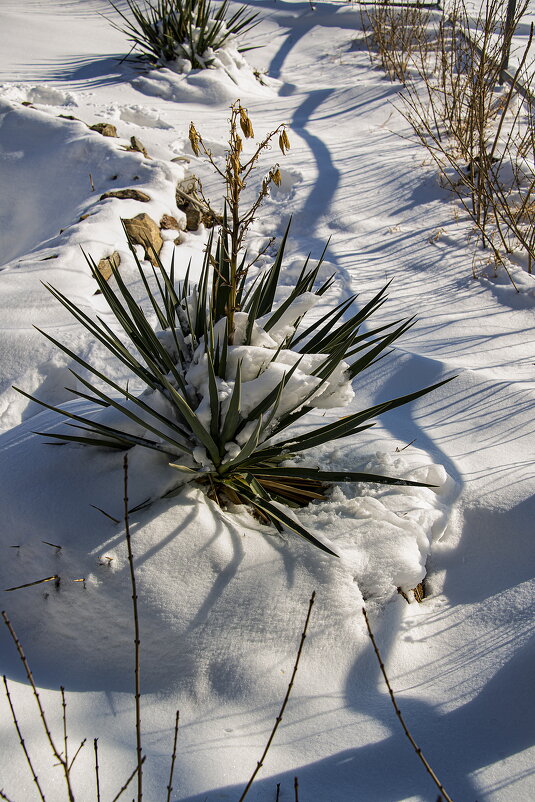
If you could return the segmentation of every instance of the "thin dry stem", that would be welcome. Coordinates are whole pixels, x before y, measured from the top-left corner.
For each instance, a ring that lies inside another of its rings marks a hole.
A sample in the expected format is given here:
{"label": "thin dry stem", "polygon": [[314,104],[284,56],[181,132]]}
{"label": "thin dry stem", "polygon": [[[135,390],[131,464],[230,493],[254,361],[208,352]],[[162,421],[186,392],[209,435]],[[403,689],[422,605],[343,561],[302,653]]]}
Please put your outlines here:
{"label": "thin dry stem", "polygon": [[[139,771],[139,767],[137,764],[135,768],[125,783],[114,798],[113,798],[112,802],[117,802],[117,801],[127,789],[129,785],[133,779]],[[146,757],[144,755],[141,760],[141,766],[145,761]]]}
{"label": "thin dry stem", "polygon": [[96,798],[97,802],[101,802],[100,787],[99,765],[98,758],[98,740],[96,737],[94,740],[95,768],[96,790]]}
{"label": "thin dry stem", "polygon": [[5,611],[3,611],[2,616],[19,655],[19,657],[23,665],[37,705],[41,721],[48,741],[54,756],[63,769],[64,777],[68,794],[69,802],[74,802],[74,794],[72,788],[70,776],[70,769],[68,764],[64,757],[59,753],[52,736],[34,679],[29,665],[21,644]]}
{"label": "thin dry stem", "polygon": [[177,709],[176,714],[174,733],[173,748],[172,752],[170,772],[169,781],[167,788],[167,802],[171,802],[171,795],[173,787],[173,779],[176,756],[177,746],[177,742],[179,722],[179,712]]}
{"label": "thin dry stem", "polygon": [[3,679],[6,695],[12,716],[13,722],[19,738],[19,742],[23,751],[35,784],[42,801],[42,802],[46,802],[44,793],[39,782],[39,780],[32,763],[31,758],[20,728],[10,693],[7,679],[5,675],[3,675]]}
{"label": "thin dry stem", "polygon": [[393,707],[406,735],[425,768],[440,791],[444,798],[445,802],[454,802],[448,794],[440,781],[423,754],[410,732],[398,706],[396,700],[393,690],[388,678],[385,667],[369,622],[366,610],[362,607],[362,612],[365,620],[368,633],[392,702]]}
{"label": "thin dry stem", "polygon": [[264,762],[277,730],[280,724],[292,690],[307,633],[310,618],[316,595],[315,590],[311,596],[304,626],[294,666],[286,694],[273,728],[261,757],[246,786],[238,802],[243,802]]}
{"label": "thin dry stem", "polygon": [[124,481],[124,520],[132,593],[133,612],[134,624],[135,696],[136,747],[137,759],[137,802],[142,802],[143,790],[143,778],[142,767],[143,761],[141,737],[141,712],[140,708],[141,702],[140,679],[140,633],[138,611],[138,600],[130,531],[129,524],[128,495],[128,458],[126,454],[123,461]]}

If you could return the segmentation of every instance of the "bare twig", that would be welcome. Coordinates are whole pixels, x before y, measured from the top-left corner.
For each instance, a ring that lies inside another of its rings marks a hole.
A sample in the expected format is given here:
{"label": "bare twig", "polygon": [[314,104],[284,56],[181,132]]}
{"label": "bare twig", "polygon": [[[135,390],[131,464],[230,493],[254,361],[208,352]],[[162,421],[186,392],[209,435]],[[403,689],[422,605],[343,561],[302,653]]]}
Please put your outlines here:
{"label": "bare twig", "polygon": [[67,765],[68,763],[68,741],[67,724],[67,720],[66,711],[67,707],[65,695],[65,690],[63,686],[60,686],[60,690],[62,705],[63,736],[64,740],[64,758]]}
{"label": "bare twig", "polygon": [[406,735],[425,768],[438,788],[441,794],[444,798],[445,802],[453,802],[452,798],[448,795],[445,789],[423,754],[421,749],[416,743],[410,732],[397,704],[393,690],[388,678],[385,667],[370,625],[366,610],[363,607],[362,612],[365,620],[368,633],[392,702],[393,707]]}
{"label": "bare twig", "polygon": [[174,733],[173,748],[171,762],[169,781],[167,788],[168,793],[167,796],[167,802],[171,802],[171,795],[173,787],[172,783],[173,783],[174,768],[176,759],[177,742],[179,722],[179,712],[177,709],[176,714]]}
{"label": "bare twig", "polygon": [[0,790],[0,799],[4,800],[6,802],[13,802],[4,792],[3,790]]}
{"label": "bare twig", "polygon": [[142,802],[143,786],[142,763],[143,765],[141,737],[141,722],[140,701],[141,697],[140,686],[140,633],[137,601],[138,601],[136,582],[129,524],[128,495],[128,458],[126,454],[123,461],[124,481],[124,514],[125,534],[128,552],[128,556],[132,593],[133,612],[134,624],[135,694],[136,741],[137,763],[137,802]]}
{"label": "bare twig", "polygon": [[15,645],[21,661],[23,665],[35,699],[46,736],[54,756],[61,766],[63,770],[69,801],[74,802],[74,795],[71,784],[70,773],[70,769],[68,763],[58,750],[53,739],[33,676],[29,665],[21,644],[5,611],[2,611],[2,617],[8,629],[10,635]]}
{"label": "bare twig", "polygon": [[101,802],[100,789],[99,765],[98,758],[98,740],[96,737],[94,740],[95,766],[96,790],[96,796],[97,802]]}
{"label": "bare twig", "polygon": [[74,755],[69,765],[69,770],[71,770],[74,763],[79,754],[87,741],[86,737],[81,742]]}
{"label": "bare twig", "polygon": [[299,786],[298,778],[296,775],[294,778],[294,796],[295,802],[299,802],[299,796],[298,792]]}
{"label": "bare twig", "polygon": [[10,693],[7,679],[5,675],[3,675],[3,679],[6,695],[11,712],[14,724],[19,738],[19,742],[23,751],[32,775],[33,780],[36,786],[42,802],[46,802],[44,794],[33,766],[29,752],[27,748],[17,719],[16,714]]}
{"label": "bare twig", "polygon": [[281,723],[284,712],[290,696],[299,664],[304,643],[306,638],[308,626],[312,609],[315,599],[315,590],[310,599],[307,614],[293,670],[286,694],[273,728],[261,757],[246,786],[238,802],[243,802],[264,762],[279,725]]}
{"label": "bare twig", "polygon": [[[113,798],[112,802],[117,802],[117,801],[127,789],[130,783],[138,772],[139,771],[139,767],[137,764],[136,767],[125,783],[114,798]],[[145,761],[145,756],[143,756],[141,760],[141,766]]]}

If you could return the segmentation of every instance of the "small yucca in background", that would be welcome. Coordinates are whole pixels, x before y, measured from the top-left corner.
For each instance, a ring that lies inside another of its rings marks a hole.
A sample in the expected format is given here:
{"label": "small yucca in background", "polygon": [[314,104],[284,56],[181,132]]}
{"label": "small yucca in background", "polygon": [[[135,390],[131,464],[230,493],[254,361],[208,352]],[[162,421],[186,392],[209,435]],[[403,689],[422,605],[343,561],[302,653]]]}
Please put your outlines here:
{"label": "small yucca in background", "polygon": [[[244,5],[231,15],[227,0],[216,6],[208,0],[156,0],[155,4],[148,2],[142,5],[133,0],[126,0],[132,17],[127,16],[110,0],[112,6],[122,19],[123,23],[111,22],[117,29],[126,34],[135,49],[154,63],[163,64],[179,59],[187,59],[196,70],[211,66],[215,53],[239,34],[247,33],[256,23],[257,13],[250,13]],[[238,47],[240,53],[250,48]]]}

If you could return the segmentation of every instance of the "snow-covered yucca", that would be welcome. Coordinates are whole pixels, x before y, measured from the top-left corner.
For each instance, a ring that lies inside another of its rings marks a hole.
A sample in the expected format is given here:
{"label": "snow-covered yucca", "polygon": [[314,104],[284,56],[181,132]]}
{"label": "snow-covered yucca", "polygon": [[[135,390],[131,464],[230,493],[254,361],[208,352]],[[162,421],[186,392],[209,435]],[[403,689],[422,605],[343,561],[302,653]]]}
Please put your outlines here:
{"label": "snow-covered yucca", "polygon": [[[367,481],[394,484],[419,484],[388,477],[351,472],[333,472],[291,463],[295,455],[369,428],[374,417],[429,392],[427,388],[341,418],[300,435],[292,432],[292,425],[314,409],[340,408],[353,400],[352,381],[376,360],[412,323],[411,319],[361,330],[361,326],[386,301],[386,287],[360,309],[355,309],[356,296],[349,297],[309,325],[306,316],[331,286],[334,276],[316,285],[323,257],[312,267],[307,259],[293,288],[281,302],[275,301],[289,229],[289,224],[272,264],[250,280],[245,251],[245,236],[271,184],[281,181],[277,164],[262,178],[256,200],[244,211],[240,207],[241,194],[258,161],[276,135],[283,155],[291,147],[284,123],[262,139],[251,154],[246,155],[242,138],[253,139],[254,131],[246,110],[237,101],[231,108],[229,144],[224,167],[218,165],[192,122],[189,139],[196,155],[204,153],[225,184],[225,208],[218,237],[210,236],[198,285],[189,283],[189,268],[183,281],[175,284],[174,260],[168,272],[154,251],[154,290],[149,283],[132,242],[130,247],[158,325],[153,326],[116,269],[112,267],[117,289],[103,278],[92,258],[88,262],[102,293],[126,338],[121,339],[103,320],[90,318],[56,288],[47,287],[75,318],[147,387],[141,395],[134,395],[50,336],[46,336],[100,382],[96,385],[73,371],[75,378],[89,391],[76,394],[95,403],[100,411],[88,417],[74,413],[67,407],[50,407],[69,419],[76,432],[51,435],[59,440],[123,449],[139,446],[165,453],[180,485],[192,481],[204,486],[209,496],[219,504],[245,504],[263,520],[294,531],[327,552],[334,553],[302,526],[290,509],[323,499],[329,483]],[[114,394],[102,391],[102,381]]]}
{"label": "snow-covered yucca", "polygon": [[[359,310],[351,312],[355,295],[338,305],[308,326],[305,314],[322,298],[333,278],[315,287],[321,262],[312,267],[306,262],[294,288],[281,304],[274,301],[283,258],[287,231],[272,265],[254,281],[244,283],[238,290],[233,343],[229,344],[228,321],[222,304],[224,279],[229,273],[228,244],[221,235],[216,245],[209,243],[199,283],[193,287],[187,277],[175,287],[173,264],[168,272],[159,260],[153,271],[158,290],[152,291],[133,247],[132,251],[159,324],[154,328],[115,268],[116,291],[103,278],[91,258],[88,263],[103,295],[127,338],[120,339],[102,320],[94,321],[58,290],[48,287],[52,293],[89,332],[147,386],[137,397],[50,336],[44,335],[99,381],[95,384],[72,370],[74,376],[91,394],[77,393],[100,407],[95,416],[77,415],[67,407],[54,407],[35,399],[69,419],[73,434],[47,432],[45,436],[94,446],[124,449],[140,446],[168,454],[171,468],[177,471],[178,485],[194,481],[205,487],[209,496],[223,506],[228,503],[244,504],[280,529],[285,526],[326,551],[332,551],[306,530],[289,509],[324,498],[328,483],[365,481],[394,484],[419,484],[388,477],[350,472],[334,472],[290,464],[294,455],[370,428],[373,417],[430,392],[430,387],[341,418],[297,436],[290,427],[313,409],[341,407],[353,398],[352,380],[379,358],[382,352],[410,326],[410,321],[379,326],[362,333],[359,328],[386,301],[385,288]],[[125,422],[117,423],[117,411]],[[103,381],[111,392],[101,390]]]}
{"label": "snow-covered yucca", "polygon": [[[110,0],[111,4],[123,20],[123,24],[111,23],[118,29],[127,35],[133,47],[157,64],[165,64],[177,60],[188,60],[194,69],[202,69],[210,66],[216,52],[234,39],[239,34],[248,32],[255,24],[257,13],[251,13],[243,6],[229,16],[228,0],[215,6],[207,0],[156,0],[155,4],[147,3],[140,5],[134,0],[127,0],[127,4],[132,16],[128,17]],[[249,48],[237,48],[241,52]]]}

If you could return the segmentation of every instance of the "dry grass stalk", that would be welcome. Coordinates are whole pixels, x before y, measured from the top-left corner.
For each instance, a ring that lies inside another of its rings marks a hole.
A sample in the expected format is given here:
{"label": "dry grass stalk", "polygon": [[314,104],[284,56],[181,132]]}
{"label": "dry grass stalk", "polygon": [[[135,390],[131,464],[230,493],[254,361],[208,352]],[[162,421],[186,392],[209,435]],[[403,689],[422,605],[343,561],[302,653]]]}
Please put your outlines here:
{"label": "dry grass stalk", "polygon": [[422,763],[446,802],[453,802],[452,798],[448,794],[432,768],[423,754],[422,750],[416,743],[405,721],[399,708],[391,685],[378,647],[370,625],[366,610],[362,607],[362,612],[364,617],[368,633],[370,639],[376,656],[396,714],[403,728],[404,732]]}
{"label": "dry grass stalk", "polygon": [[281,721],[291,693],[301,657],[303,647],[306,637],[311,614],[316,595],[314,590],[309,601],[309,605],[303,630],[294,666],[285,697],[282,704],[278,715],[261,757],[248,782],[242,794],[239,799],[239,802],[243,802],[249,791],[258,773],[263,765],[270,747]]}

